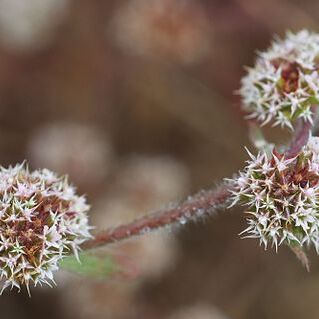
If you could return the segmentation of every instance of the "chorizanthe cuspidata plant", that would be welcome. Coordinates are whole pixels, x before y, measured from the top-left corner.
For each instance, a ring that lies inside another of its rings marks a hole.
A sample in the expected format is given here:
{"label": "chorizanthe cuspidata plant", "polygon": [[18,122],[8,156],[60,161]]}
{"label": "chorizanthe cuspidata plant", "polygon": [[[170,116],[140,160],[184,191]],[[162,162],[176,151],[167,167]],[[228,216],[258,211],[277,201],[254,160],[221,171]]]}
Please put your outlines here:
{"label": "chorizanthe cuspidata plant", "polygon": [[245,169],[233,180],[234,186],[232,198],[234,204],[239,203],[247,207],[248,227],[241,233],[250,238],[257,238],[264,247],[271,245],[277,250],[279,245],[285,243],[291,246],[296,245],[300,247],[313,245],[319,254],[319,137],[311,137],[307,145],[303,147],[300,153],[294,157],[288,158],[274,151],[271,155],[260,153],[256,156],[249,153],[250,158]]}
{"label": "chorizanthe cuspidata plant", "polygon": [[242,97],[243,107],[248,114],[248,118],[256,119],[263,125],[271,122],[274,126],[278,125],[292,129],[294,121],[300,118],[306,121],[312,121],[312,116],[311,105],[318,104],[319,98],[319,76],[318,72],[319,56],[319,34],[304,30],[294,34],[289,32],[283,40],[276,38],[267,51],[258,53],[258,57],[253,68],[248,68],[248,73],[242,80],[239,92]]}
{"label": "chorizanthe cuspidata plant", "polygon": [[21,288],[25,286],[30,295],[30,286],[54,283],[53,272],[58,270],[60,262],[66,255],[74,255],[77,259],[79,249],[92,249],[170,225],[178,222],[184,224],[188,221],[208,215],[217,208],[226,206],[232,200],[232,205],[240,204],[246,207],[248,227],[241,233],[246,237],[255,238],[266,248],[271,246],[278,250],[279,245],[288,244],[308,269],[308,263],[302,248],[306,246],[314,246],[319,255],[319,137],[309,137],[311,128],[316,121],[313,109],[319,102],[319,34],[303,31],[296,34],[288,33],[285,40],[276,39],[268,51],[259,54],[255,67],[250,69],[242,81],[241,93],[245,110],[249,113],[249,117],[254,118],[262,124],[270,123],[293,129],[296,119],[299,124],[290,146],[284,154],[275,150],[271,151],[267,142],[263,142],[261,147],[266,150],[255,156],[249,152],[250,159],[244,169],[233,179],[214,190],[203,191],[176,205],[142,217],[134,221],[101,231],[92,238],[87,213],[89,209],[85,197],[76,195],[74,187],[69,184],[66,177],[60,177],[46,169],[30,172],[25,163],[7,168],[0,167],[0,285],[0,294],[7,288]]}
{"label": "chorizanthe cuspidata plant", "polygon": [[87,214],[89,208],[84,197],[76,196],[74,187],[69,185],[66,177],[59,177],[47,169],[30,172],[23,163],[14,167],[4,168],[0,166],[0,277],[3,284],[1,292],[6,288],[26,286],[29,293],[29,285],[33,285],[54,283],[53,274],[58,268],[58,262],[65,256],[69,254],[77,254],[80,244],[90,237]]}

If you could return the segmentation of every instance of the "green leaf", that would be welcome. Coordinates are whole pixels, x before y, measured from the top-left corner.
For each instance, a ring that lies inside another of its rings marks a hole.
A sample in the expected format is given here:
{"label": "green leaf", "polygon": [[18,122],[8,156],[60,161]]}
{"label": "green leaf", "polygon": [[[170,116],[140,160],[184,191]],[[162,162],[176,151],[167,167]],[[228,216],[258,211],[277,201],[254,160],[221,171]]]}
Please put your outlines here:
{"label": "green leaf", "polygon": [[116,265],[114,261],[111,256],[107,255],[101,256],[97,256],[90,253],[83,252],[79,254],[80,263],[75,256],[70,256],[66,257],[60,261],[60,267],[65,270],[77,273],[81,275],[93,277],[104,278],[108,277],[116,271]]}

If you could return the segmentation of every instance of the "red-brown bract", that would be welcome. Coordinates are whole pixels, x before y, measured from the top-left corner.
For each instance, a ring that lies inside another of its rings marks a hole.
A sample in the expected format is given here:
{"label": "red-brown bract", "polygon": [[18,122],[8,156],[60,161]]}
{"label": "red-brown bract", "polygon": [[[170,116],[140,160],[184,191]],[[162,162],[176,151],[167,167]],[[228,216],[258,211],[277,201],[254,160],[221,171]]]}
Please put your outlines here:
{"label": "red-brown bract", "polygon": [[16,287],[20,289],[21,285],[25,285],[29,293],[29,285],[46,284],[54,283],[53,276],[53,271],[58,270],[58,261],[66,255],[74,253],[77,257],[79,245],[90,237],[87,214],[89,208],[84,197],[76,196],[74,187],[69,185],[66,177],[59,177],[47,169],[30,172],[23,163],[14,167],[0,168],[0,277],[4,281],[2,291],[8,287]]}

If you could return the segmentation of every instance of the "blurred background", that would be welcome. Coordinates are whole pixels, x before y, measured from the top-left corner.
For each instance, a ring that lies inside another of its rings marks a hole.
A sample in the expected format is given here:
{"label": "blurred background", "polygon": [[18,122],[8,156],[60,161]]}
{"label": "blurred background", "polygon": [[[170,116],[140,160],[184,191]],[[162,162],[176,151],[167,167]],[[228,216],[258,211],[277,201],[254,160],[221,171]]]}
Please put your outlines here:
{"label": "blurred background", "polygon": [[[91,204],[91,222],[98,229],[113,226],[167,205],[203,188],[214,186],[224,177],[229,177],[242,166],[246,157],[243,145],[250,146],[246,125],[242,117],[239,98],[234,94],[244,73],[243,65],[253,65],[255,51],[267,48],[274,34],[283,35],[287,29],[295,31],[305,28],[318,31],[319,2],[314,0],[297,1],[255,0],[107,0],[0,0],[0,163],[5,166],[27,159],[31,168],[47,167],[61,174],[68,173],[80,193],[86,193]],[[263,251],[254,240],[241,240],[237,234],[245,228],[245,221],[240,209],[233,209],[201,222],[154,233],[103,249],[99,254],[110,254],[124,267],[122,272],[108,278],[92,278],[61,271],[57,276],[58,288],[34,288],[31,300],[23,291],[19,294],[7,292],[0,298],[1,318],[44,318],[177,319],[219,319],[318,318],[319,268],[318,258],[310,251],[311,272],[307,273],[287,248],[282,247],[278,254]],[[267,130],[275,141],[284,141],[283,132]]]}

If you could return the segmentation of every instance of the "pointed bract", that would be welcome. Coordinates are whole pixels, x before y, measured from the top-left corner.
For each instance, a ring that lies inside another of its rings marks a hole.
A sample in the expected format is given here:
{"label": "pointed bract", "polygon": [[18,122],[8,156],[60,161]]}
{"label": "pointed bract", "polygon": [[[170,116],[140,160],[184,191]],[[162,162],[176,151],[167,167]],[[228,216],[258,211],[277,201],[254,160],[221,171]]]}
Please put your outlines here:
{"label": "pointed bract", "polygon": [[54,283],[53,272],[57,270],[59,260],[70,253],[77,254],[80,245],[90,237],[87,213],[89,208],[84,197],[77,196],[73,187],[68,184],[65,177],[59,177],[48,170],[38,170],[30,173],[23,163],[14,167],[4,168],[0,166],[0,276],[3,283],[1,293],[7,288],[16,288],[20,289],[24,285],[30,295],[30,286]]}
{"label": "pointed bract", "polygon": [[240,234],[246,234],[245,238],[258,238],[264,247],[273,246],[276,250],[283,243],[293,246],[314,245],[316,250],[319,251],[319,137],[310,137],[308,143],[296,157],[287,159],[284,155],[275,152],[269,156],[264,153],[255,156],[249,153],[250,160],[244,171],[240,172],[237,178],[233,180],[233,187],[232,194],[233,204],[239,203],[247,207],[247,219],[249,226]]}
{"label": "pointed bract", "polygon": [[293,130],[293,123],[299,118],[312,123],[312,115],[311,106],[319,102],[319,73],[318,69],[319,45],[319,34],[310,32],[304,30],[295,34],[291,33],[287,33],[285,40],[276,39],[268,50],[259,54],[254,67],[247,70],[247,75],[242,79],[239,93],[242,97],[243,107],[248,114],[248,118],[255,119],[263,125],[271,123],[275,126],[287,127]]}

